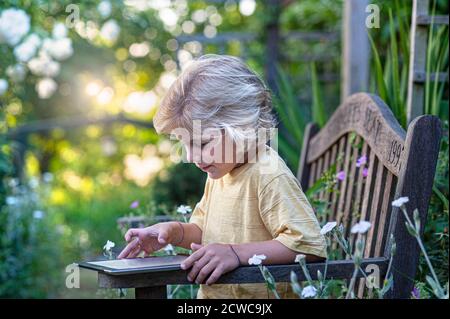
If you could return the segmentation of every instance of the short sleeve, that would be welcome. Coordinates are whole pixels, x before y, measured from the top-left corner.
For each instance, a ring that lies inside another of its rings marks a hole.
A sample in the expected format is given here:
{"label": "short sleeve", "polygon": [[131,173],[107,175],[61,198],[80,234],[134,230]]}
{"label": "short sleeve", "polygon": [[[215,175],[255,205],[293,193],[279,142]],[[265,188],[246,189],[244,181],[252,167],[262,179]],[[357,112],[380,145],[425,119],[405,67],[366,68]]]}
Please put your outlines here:
{"label": "short sleeve", "polygon": [[198,226],[202,231],[203,233],[204,228],[204,224],[206,212],[207,211],[206,206],[207,201],[209,194],[209,178],[208,178],[205,184],[205,188],[204,193],[200,201],[196,204],[189,220],[189,223],[192,223]]}
{"label": "short sleeve", "polygon": [[282,174],[271,180],[261,191],[259,205],[261,217],[266,227],[271,234],[273,238],[292,250],[300,253],[316,255],[327,258],[326,243],[324,236],[320,234],[320,226],[312,208],[295,177],[288,174]]}

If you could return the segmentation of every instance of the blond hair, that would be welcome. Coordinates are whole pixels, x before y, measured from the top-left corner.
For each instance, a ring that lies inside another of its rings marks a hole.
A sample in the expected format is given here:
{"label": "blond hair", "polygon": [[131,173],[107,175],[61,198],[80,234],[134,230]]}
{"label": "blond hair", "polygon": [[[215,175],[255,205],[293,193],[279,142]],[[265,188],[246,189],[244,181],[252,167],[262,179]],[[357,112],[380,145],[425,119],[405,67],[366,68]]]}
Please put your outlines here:
{"label": "blond hair", "polygon": [[276,126],[272,112],[272,101],[270,92],[257,74],[248,68],[246,64],[236,57],[225,55],[206,54],[195,60],[185,69],[171,86],[163,100],[159,109],[153,120],[155,129],[159,133],[169,134],[173,130],[181,127],[192,131],[193,120],[200,120],[203,128],[210,128],[225,129],[234,140],[245,139],[243,131],[250,130],[270,129]]}

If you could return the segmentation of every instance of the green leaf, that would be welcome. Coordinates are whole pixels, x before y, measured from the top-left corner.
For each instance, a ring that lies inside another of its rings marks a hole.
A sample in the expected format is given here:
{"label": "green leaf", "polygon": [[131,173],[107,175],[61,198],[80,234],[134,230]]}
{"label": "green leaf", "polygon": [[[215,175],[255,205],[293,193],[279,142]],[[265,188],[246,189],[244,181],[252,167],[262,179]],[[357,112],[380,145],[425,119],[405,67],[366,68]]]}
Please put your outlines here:
{"label": "green leaf", "polygon": [[388,97],[386,85],[383,76],[383,70],[380,57],[374,41],[369,32],[368,35],[374,57],[375,69],[375,74],[378,93],[383,100],[388,103]]}
{"label": "green leaf", "polygon": [[392,288],[393,284],[393,277],[391,274],[388,278],[384,281],[383,286],[379,293],[379,294],[381,298]]}
{"label": "green leaf", "polygon": [[443,298],[443,297],[441,293],[441,289],[439,283],[436,282],[431,276],[427,275],[426,278],[426,280],[432,289],[435,296],[439,298]]}
{"label": "green leaf", "polygon": [[311,69],[312,89],[313,103],[312,107],[313,121],[318,124],[321,128],[326,124],[327,118],[325,107],[323,100],[323,95],[317,75],[316,67],[314,63],[311,64]]}
{"label": "green leaf", "polygon": [[411,225],[407,222],[405,222],[406,227],[408,232],[411,236],[416,237],[417,235],[416,231],[412,225]]}
{"label": "green leaf", "polygon": [[417,233],[420,233],[420,229],[421,225],[420,217],[418,209],[416,208],[413,212],[413,216],[415,224],[415,228]]}

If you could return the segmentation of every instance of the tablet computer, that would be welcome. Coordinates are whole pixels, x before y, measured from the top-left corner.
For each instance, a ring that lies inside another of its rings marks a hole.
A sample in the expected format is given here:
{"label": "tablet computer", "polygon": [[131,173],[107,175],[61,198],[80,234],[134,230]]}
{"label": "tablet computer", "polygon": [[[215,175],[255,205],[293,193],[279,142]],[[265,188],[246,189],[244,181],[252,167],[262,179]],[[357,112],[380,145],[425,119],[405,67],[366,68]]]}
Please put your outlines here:
{"label": "tablet computer", "polygon": [[141,273],[163,271],[181,270],[181,263],[190,255],[176,255],[174,256],[155,256],[142,258],[107,260],[101,261],[87,261],[78,263],[79,267],[98,271],[113,275],[120,275]]}

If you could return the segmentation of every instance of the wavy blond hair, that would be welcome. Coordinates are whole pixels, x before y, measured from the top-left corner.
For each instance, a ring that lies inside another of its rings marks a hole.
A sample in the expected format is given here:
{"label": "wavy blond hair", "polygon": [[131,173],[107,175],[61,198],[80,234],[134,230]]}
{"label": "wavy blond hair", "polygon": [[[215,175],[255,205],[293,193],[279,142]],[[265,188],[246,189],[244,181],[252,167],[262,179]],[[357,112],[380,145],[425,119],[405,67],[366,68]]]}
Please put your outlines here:
{"label": "wavy blond hair", "polygon": [[206,54],[200,57],[192,62],[179,76],[169,89],[160,106],[153,120],[155,129],[159,133],[170,134],[173,130],[181,127],[192,131],[194,120],[200,120],[202,128],[225,129],[234,140],[245,139],[244,131],[249,130],[271,129],[275,127],[275,121],[272,112],[272,100],[270,92],[259,76],[254,72],[239,58],[227,55]]}

